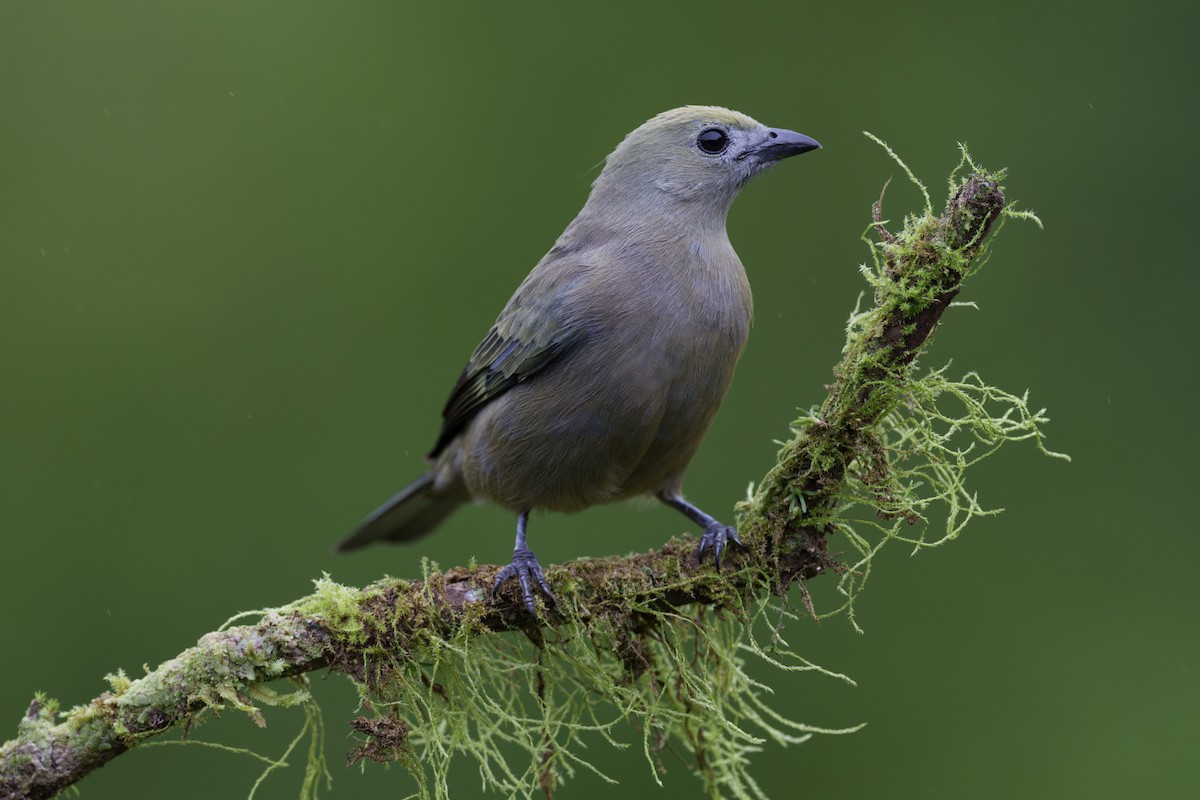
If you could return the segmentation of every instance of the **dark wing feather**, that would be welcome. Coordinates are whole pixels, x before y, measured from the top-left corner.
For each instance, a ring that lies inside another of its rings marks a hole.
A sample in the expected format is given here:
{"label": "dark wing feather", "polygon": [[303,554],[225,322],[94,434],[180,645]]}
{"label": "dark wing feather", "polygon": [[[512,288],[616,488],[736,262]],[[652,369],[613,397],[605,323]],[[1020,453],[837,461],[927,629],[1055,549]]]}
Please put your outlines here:
{"label": "dark wing feather", "polygon": [[443,411],[443,427],[429,457],[434,459],[458,435],[483,407],[519,383],[529,378],[582,343],[584,336],[582,320],[576,310],[577,290],[588,270],[585,266],[541,265],[525,280],[488,333],[476,349],[451,392]]}

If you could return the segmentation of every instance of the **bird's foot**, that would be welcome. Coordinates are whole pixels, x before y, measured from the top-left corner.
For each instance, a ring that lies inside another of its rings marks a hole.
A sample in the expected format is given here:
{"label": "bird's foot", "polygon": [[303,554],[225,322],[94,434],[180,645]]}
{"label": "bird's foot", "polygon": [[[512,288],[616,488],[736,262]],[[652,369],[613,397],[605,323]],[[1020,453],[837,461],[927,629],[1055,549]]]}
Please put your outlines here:
{"label": "bird's foot", "polygon": [[525,605],[531,615],[536,617],[537,613],[533,595],[533,585],[535,581],[550,605],[556,601],[534,553],[527,548],[518,548],[514,550],[511,563],[502,569],[497,576],[493,585],[492,594],[495,597],[501,585],[514,576],[519,580]]}
{"label": "bird's foot", "polygon": [[712,551],[714,564],[719,571],[721,567],[721,556],[727,545],[732,544],[743,551],[747,549],[738,536],[735,527],[714,522],[707,526],[701,538],[697,553],[698,561],[703,562],[706,552]]}

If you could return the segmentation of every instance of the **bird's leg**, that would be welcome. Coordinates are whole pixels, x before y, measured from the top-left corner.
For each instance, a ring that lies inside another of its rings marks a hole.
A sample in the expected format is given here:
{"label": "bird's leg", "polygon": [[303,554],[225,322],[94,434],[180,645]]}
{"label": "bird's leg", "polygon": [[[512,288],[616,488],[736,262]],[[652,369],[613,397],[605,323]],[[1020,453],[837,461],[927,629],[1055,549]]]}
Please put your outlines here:
{"label": "bird's leg", "polygon": [[536,606],[533,599],[532,584],[534,580],[549,602],[554,603],[554,597],[534,553],[526,545],[526,528],[530,511],[524,510],[518,516],[516,540],[511,563],[502,569],[496,578],[492,590],[493,597],[505,581],[515,576],[518,578],[522,591],[524,602],[531,615],[537,617]]}
{"label": "bird's leg", "polygon": [[698,559],[702,561],[706,552],[711,548],[715,566],[720,570],[721,562],[721,555],[727,544],[731,543],[744,550],[746,549],[738,536],[734,526],[724,525],[697,507],[687,502],[683,497],[673,490],[662,490],[656,496],[667,505],[679,511],[691,520],[704,528],[697,554]]}

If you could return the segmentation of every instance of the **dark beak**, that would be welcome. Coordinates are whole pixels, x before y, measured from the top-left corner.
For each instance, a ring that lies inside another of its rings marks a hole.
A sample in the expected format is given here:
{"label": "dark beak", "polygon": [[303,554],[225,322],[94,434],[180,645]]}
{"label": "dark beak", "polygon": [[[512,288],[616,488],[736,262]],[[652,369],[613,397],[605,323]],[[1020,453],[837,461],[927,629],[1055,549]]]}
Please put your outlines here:
{"label": "dark beak", "polygon": [[785,158],[821,148],[821,144],[809,136],[785,129],[769,129],[768,137],[760,147],[754,153],[755,157],[762,163],[771,163]]}

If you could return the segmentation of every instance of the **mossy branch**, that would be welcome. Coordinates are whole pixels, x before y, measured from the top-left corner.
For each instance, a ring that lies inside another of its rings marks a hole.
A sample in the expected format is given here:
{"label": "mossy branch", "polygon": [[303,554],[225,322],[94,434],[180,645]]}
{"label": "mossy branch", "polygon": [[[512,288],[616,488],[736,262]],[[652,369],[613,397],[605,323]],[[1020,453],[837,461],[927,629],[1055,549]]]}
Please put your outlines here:
{"label": "mossy branch", "polygon": [[[673,736],[691,750],[710,795],[762,796],[744,766],[762,738],[748,732],[748,723],[780,743],[800,741],[816,729],[784,720],[758,697],[761,686],[745,675],[738,653],[746,649],[785,669],[818,669],[801,658],[787,665],[779,639],[760,647],[752,630],[770,598],[783,598],[792,585],[830,570],[862,577],[830,557],[826,541],[847,527],[841,517],[852,502],[865,502],[886,519],[915,523],[931,498],[915,495],[896,462],[918,452],[937,463],[924,467],[953,503],[961,502],[961,484],[946,476],[946,453],[962,462],[968,450],[947,444],[962,425],[943,435],[929,431],[936,393],[975,398],[974,384],[913,380],[913,364],[968,274],[978,267],[986,237],[1005,207],[998,176],[977,170],[953,190],[944,213],[913,215],[899,234],[889,234],[875,206],[876,267],[863,269],[875,292],[874,308],[851,317],[846,348],[822,408],[797,423],[792,439],[752,496],[739,507],[741,536],[748,546],[723,573],[696,562],[693,539],[674,538],[655,551],[622,557],[581,559],[546,570],[559,602],[533,622],[512,585],[494,599],[488,596],[496,565],[431,570],[420,580],[386,579],[360,590],[321,580],[313,594],[282,608],[265,611],[255,624],[224,627],[139,679],[109,675],[110,691],[61,715],[55,702],[38,696],[18,725],[18,736],[0,747],[0,798],[50,798],[108,761],[173,726],[188,728],[203,711],[239,710],[264,723],[258,706],[301,703],[309,709],[305,730],[312,734],[305,796],[322,778],[320,718],[308,696],[304,674],[321,668],[347,674],[359,684],[368,713],[352,725],[364,737],[347,759],[399,760],[414,774],[421,794],[445,795],[445,768],[453,751],[473,754],[488,785],[519,795],[551,791],[558,776],[591,766],[570,747],[584,731],[612,740],[613,721],[599,719],[596,696],[640,729],[657,780],[658,754]],[[988,444],[1039,435],[1040,412],[1031,414],[1020,397],[985,393],[966,420],[975,437]],[[529,751],[530,767],[511,769],[494,744]],[[533,660],[507,638],[490,634],[520,630],[532,643]],[[926,409],[920,425],[905,423],[896,414],[906,408]],[[290,677],[296,690],[281,697],[264,684]],[[1008,409],[998,417],[983,414],[983,403],[999,398]],[[513,682],[528,689],[526,700],[514,699]],[[873,550],[852,533],[865,561]],[[967,515],[981,512],[973,501],[966,504]],[[507,729],[480,721],[496,717]]]}
{"label": "mossy branch", "polygon": [[875,308],[854,316],[842,360],[834,369],[835,380],[818,414],[801,422],[807,423],[780,455],[778,464],[767,474],[753,499],[744,505],[743,530],[771,552],[789,552],[801,543],[824,540],[831,530],[820,522],[832,522],[844,499],[846,470],[857,459],[865,469],[878,468],[881,474],[866,482],[880,485],[888,480],[886,456],[879,443],[878,422],[903,401],[914,385],[909,374],[917,354],[930,339],[940,319],[958,293],[964,278],[971,272],[989,232],[1005,207],[997,175],[972,174],[951,196],[942,215],[934,218],[927,207],[924,216],[912,218],[899,236],[888,232],[881,217],[882,197],[875,203],[872,227],[879,235],[877,272],[864,271],[875,290]]}

